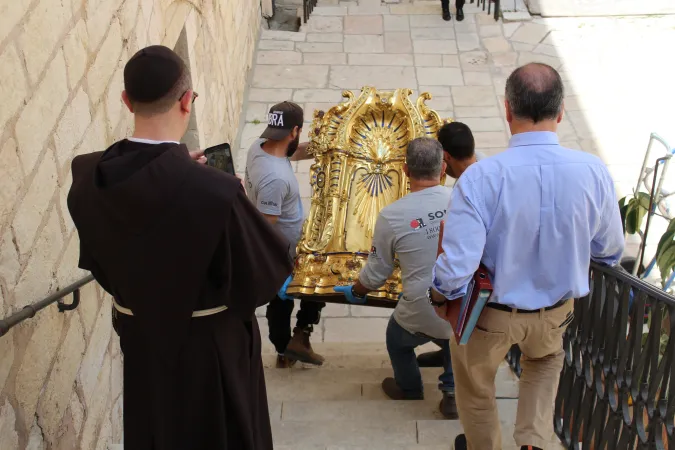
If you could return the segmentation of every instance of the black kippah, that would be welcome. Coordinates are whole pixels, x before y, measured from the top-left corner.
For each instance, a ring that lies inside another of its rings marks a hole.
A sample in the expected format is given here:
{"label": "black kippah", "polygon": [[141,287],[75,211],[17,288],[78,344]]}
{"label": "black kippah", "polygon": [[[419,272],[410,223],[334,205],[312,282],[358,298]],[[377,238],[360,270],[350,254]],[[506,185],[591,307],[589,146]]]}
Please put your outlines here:
{"label": "black kippah", "polygon": [[175,85],[183,74],[185,65],[181,58],[173,51],[166,46],[154,45],[140,50],[129,60],[124,69],[124,84],[128,97],[133,101],[148,103],[155,101],[165,96]]}

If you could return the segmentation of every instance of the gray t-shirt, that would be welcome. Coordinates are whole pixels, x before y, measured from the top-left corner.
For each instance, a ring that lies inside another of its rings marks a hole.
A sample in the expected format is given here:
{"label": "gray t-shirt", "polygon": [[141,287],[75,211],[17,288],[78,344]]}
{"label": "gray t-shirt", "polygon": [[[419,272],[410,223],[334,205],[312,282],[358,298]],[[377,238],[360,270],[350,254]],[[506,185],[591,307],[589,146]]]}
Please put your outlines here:
{"label": "gray t-shirt", "polygon": [[393,271],[395,255],[399,260],[402,273],[403,297],[399,300],[394,312],[394,317],[398,324],[411,333],[421,333],[437,339],[449,339],[452,333],[450,325],[437,316],[432,306],[428,301],[426,293],[432,282],[432,270],[436,260],[440,223],[444,219],[449,202],[451,191],[442,185],[411,193],[382,209],[376,223],[371,251],[366,265],[360,273],[359,280],[365,287],[374,290],[382,286]]}
{"label": "gray t-shirt", "polygon": [[248,151],[245,175],[248,197],[261,213],[280,217],[275,225],[276,229],[287,238],[290,244],[290,252],[292,257],[296,257],[296,247],[301,235],[304,215],[297,180],[291,164],[288,158],[274,156],[267,153],[260,147],[265,139],[257,139]]}

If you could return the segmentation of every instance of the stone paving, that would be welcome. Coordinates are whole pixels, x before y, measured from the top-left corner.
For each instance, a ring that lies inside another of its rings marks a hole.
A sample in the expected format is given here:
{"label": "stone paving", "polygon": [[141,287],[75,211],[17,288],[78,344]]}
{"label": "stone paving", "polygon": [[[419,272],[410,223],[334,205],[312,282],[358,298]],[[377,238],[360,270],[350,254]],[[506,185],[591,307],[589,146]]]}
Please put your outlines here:
{"label": "stone paving", "polygon": [[[503,97],[506,78],[515,67],[533,61],[548,63],[560,71],[566,86],[566,113],[558,133],[564,145],[599,155],[608,165],[620,196],[630,193],[635,184],[650,132],[658,132],[675,145],[675,55],[668,45],[675,41],[675,16],[630,18],[535,18],[528,22],[503,23],[467,3],[464,22],[443,22],[439,1],[385,5],[376,0],[345,2],[322,0],[300,32],[262,31],[244,113],[245,118],[235,154],[237,169],[242,174],[248,148],[265,127],[265,115],[271,104],[290,99],[304,106],[307,123],[315,109],[325,109],[341,101],[341,92],[372,85],[380,89],[412,88],[414,101],[421,92],[430,92],[434,98],[427,103],[443,116],[467,123],[473,129],[478,149],[490,156],[504,150],[510,137],[503,113]],[[427,390],[430,400],[400,404],[383,400],[378,384],[390,371],[382,343],[390,310],[328,304],[312,338],[329,356],[328,368],[285,371],[268,369],[268,384],[277,449],[331,449],[384,448],[447,449],[459,423],[439,420],[435,412],[439,397],[432,384]],[[499,400],[504,433],[504,449],[511,449],[515,399]],[[295,165],[305,208],[309,211],[309,161]],[[425,370],[425,381],[434,383],[436,374]],[[259,316],[262,336],[267,334],[266,320]],[[360,343],[368,343],[359,353]]]}

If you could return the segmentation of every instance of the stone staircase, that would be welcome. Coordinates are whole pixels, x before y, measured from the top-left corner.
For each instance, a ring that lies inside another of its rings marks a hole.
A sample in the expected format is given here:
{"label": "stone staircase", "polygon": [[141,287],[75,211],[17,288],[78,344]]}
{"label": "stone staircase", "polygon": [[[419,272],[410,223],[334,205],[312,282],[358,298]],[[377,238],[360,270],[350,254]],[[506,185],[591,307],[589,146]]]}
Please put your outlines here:
{"label": "stone staircase", "polygon": [[[381,390],[380,383],[386,377],[393,375],[384,343],[314,343],[315,350],[326,357],[326,363],[321,367],[302,365],[289,369],[274,369],[275,354],[267,344],[263,350],[270,414],[276,450],[447,450],[451,448],[455,436],[463,431],[459,421],[444,420],[438,410],[441,395],[437,388],[438,368],[423,368],[422,373],[425,384],[425,399],[420,401],[390,401]],[[518,381],[505,362],[500,368],[496,381],[504,450],[518,450],[512,437],[518,397]],[[563,448],[553,435],[548,450],[558,450]],[[432,343],[418,350],[422,352],[437,349]],[[109,450],[123,450],[123,445],[109,445]]]}
{"label": "stone staircase", "polygon": [[[455,436],[462,431],[459,421],[444,420],[438,410],[441,395],[437,388],[437,380],[440,370],[436,368],[422,369],[426,399],[421,401],[390,401],[381,390],[380,382],[393,374],[384,344],[338,344],[324,343],[314,345],[315,350],[326,357],[326,363],[320,368],[306,366],[289,369],[274,369],[275,354],[265,354],[266,378],[275,449],[292,450],[381,450],[431,450],[450,449]],[[504,446],[504,450],[516,450],[512,435],[518,396],[518,380],[504,363],[497,374],[497,392]],[[562,448],[553,436],[549,450]],[[419,349],[425,351],[437,349],[431,344]]]}

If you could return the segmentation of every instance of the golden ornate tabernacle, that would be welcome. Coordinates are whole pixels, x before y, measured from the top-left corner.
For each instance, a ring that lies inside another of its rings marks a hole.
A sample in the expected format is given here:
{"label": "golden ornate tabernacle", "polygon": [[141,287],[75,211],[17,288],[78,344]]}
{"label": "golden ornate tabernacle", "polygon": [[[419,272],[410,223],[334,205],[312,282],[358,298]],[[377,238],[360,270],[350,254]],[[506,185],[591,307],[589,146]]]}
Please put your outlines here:
{"label": "golden ornate tabernacle", "polygon": [[[379,91],[372,87],[363,87],[358,98],[350,91],[343,91],[344,102],[325,111],[315,111],[309,134],[310,140],[309,151],[316,159],[310,170],[310,182],[312,190],[311,209],[303,227],[293,279],[286,292],[301,297],[337,296],[332,287],[354,283],[367,259],[371,244],[375,223],[380,210],[409,192],[409,183],[403,171],[407,146],[410,141],[418,137],[436,137],[437,132],[444,122],[435,111],[428,108],[424,101],[432,99],[430,94],[424,92],[414,105],[409,98],[413,90],[400,88],[392,92]],[[395,304],[401,289],[400,270],[397,266],[394,273],[381,290],[371,293],[369,297]]]}

